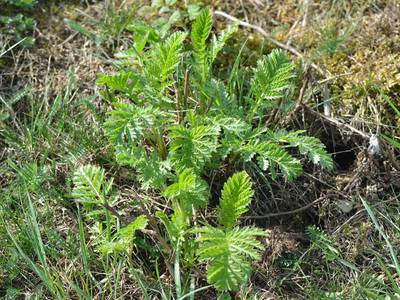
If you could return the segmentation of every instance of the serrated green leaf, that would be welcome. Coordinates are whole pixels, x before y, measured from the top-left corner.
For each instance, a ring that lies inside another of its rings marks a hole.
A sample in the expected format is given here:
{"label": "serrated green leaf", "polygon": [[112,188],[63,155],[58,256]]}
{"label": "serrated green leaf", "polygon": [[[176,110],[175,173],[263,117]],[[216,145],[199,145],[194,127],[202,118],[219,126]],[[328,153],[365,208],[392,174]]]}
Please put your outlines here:
{"label": "serrated green leaf", "polygon": [[136,73],[129,71],[122,71],[115,75],[103,75],[105,74],[100,75],[96,82],[97,85],[102,86],[106,86],[112,90],[124,93],[125,94],[131,95],[134,89],[137,85],[139,81],[139,77]]}
{"label": "serrated green leaf", "polygon": [[289,85],[291,80],[294,76],[293,70],[294,66],[285,55],[282,50],[277,50],[275,49],[267,56],[257,62],[257,66],[254,71],[254,75],[252,83],[252,89],[257,99],[261,100],[269,100],[282,97],[282,93]]}
{"label": "serrated green leaf", "polygon": [[212,24],[212,17],[209,9],[203,9],[197,17],[194,22],[192,26],[191,37],[193,47],[193,51],[195,62],[195,68],[200,75],[203,81],[205,81],[208,72],[209,62],[207,45],[207,41],[211,32]]}
{"label": "serrated green leaf", "polygon": [[260,253],[263,248],[262,244],[255,238],[267,235],[263,230],[252,227],[234,228],[231,230],[223,230],[218,228],[208,227],[204,227],[195,231],[201,233],[198,239],[199,245],[198,253],[200,261],[208,261],[210,264],[207,270],[207,281],[212,284],[220,291],[237,290],[240,285],[247,281],[251,271],[250,259],[255,260],[260,259]]}
{"label": "serrated green leaf", "polygon": [[151,106],[143,107],[120,102],[121,103],[114,103],[115,109],[109,113],[109,116],[104,125],[107,135],[114,145],[129,145],[138,142],[139,139],[154,126],[162,120],[164,116],[161,111]]}
{"label": "serrated green leaf", "polygon": [[182,55],[183,43],[187,35],[183,32],[175,32],[164,42],[157,44],[154,49],[150,51],[149,56],[145,63],[145,72],[147,75],[153,82],[156,88],[161,92],[167,87],[171,85],[173,82],[171,78],[177,67],[180,61]]}
{"label": "serrated green leaf", "polygon": [[301,135],[305,131],[300,131],[288,132],[283,130],[276,132],[268,132],[269,137],[273,139],[278,142],[284,143],[288,143],[292,147],[297,147],[301,155],[307,155],[310,160],[315,164],[327,169],[333,169],[333,161],[331,156],[327,152],[325,146],[318,138]]}
{"label": "serrated green leaf", "polygon": [[196,209],[203,208],[207,205],[209,196],[209,191],[208,184],[194,173],[193,169],[185,169],[179,176],[177,182],[170,185],[164,192],[164,196],[168,198],[179,202],[183,208],[184,208],[188,211],[192,210],[192,207]]}
{"label": "serrated green leaf", "polygon": [[282,146],[278,144],[269,142],[261,142],[257,143],[251,142],[246,145],[242,147],[243,159],[251,159],[255,156],[257,157],[257,161],[260,168],[268,167],[273,176],[274,173],[274,165],[278,166],[282,172],[284,176],[290,180],[294,179],[299,176],[302,172],[302,167],[300,161],[292,156],[284,150]]}
{"label": "serrated green leaf", "polygon": [[78,168],[75,172],[73,178],[73,182],[74,186],[72,194],[72,197],[81,202],[88,204],[102,204],[106,200],[104,196],[108,195],[111,189],[112,181],[106,182],[104,169],[96,166],[90,165],[86,165]]}
{"label": "serrated green leaf", "polygon": [[139,146],[130,146],[132,147],[116,146],[116,159],[119,164],[133,167],[138,173],[138,177],[142,187],[144,190],[153,189],[160,189],[164,188],[167,180],[170,177],[171,165],[168,160],[161,160],[157,153],[152,152],[148,153],[143,147]]}
{"label": "serrated green leaf", "polygon": [[238,23],[234,23],[232,24],[231,24],[216,37],[217,36],[213,35],[212,45],[211,52],[211,64],[215,60],[218,54],[223,48],[225,45],[227,41],[238,29]]}
{"label": "serrated green leaf", "polygon": [[146,216],[141,215],[136,218],[134,222],[120,229],[115,235],[112,241],[103,243],[100,247],[101,252],[105,255],[108,255],[113,253],[117,253],[129,250],[133,243],[136,231],[145,229],[148,223]]}
{"label": "serrated green leaf", "polygon": [[248,206],[251,200],[253,193],[250,178],[246,172],[244,171],[232,175],[224,185],[221,196],[220,200],[219,213],[219,223],[227,228],[232,228],[237,222],[238,218],[248,210]]}
{"label": "serrated green leaf", "polygon": [[179,172],[185,170],[183,169],[191,168],[198,173],[202,171],[206,163],[210,162],[212,156],[217,150],[218,145],[219,127],[210,125],[205,126],[201,125],[190,128],[187,128],[181,125],[177,125],[170,128],[169,138],[171,139],[170,146],[170,158]]}
{"label": "serrated green leaf", "polygon": [[270,101],[283,97],[285,91],[290,85],[291,80],[294,76],[294,71],[293,73],[294,66],[292,62],[290,62],[284,54],[282,50],[275,49],[267,56],[257,62],[257,66],[254,70],[253,78],[251,84],[251,91],[255,98],[254,102],[251,109],[250,119],[252,120],[255,115],[261,116],[264,114],[264,110],[275,104]]}

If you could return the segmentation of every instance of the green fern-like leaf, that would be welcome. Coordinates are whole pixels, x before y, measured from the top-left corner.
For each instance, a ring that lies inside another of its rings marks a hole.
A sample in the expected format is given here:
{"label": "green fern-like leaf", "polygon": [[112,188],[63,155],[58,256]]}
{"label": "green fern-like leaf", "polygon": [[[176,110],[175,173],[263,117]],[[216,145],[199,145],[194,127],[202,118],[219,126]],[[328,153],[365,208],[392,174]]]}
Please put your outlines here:
{"label": "green fern-like leaf", "polygon": [[301,154],[308,156],[311,161],[315,164],[320,165],[324,168],[329,169],[333,169],[333,161],[331,156],[327,152],[324,144],[322,144],[320,140],[314,137],[304,136],[297,137],[293,137],[289,138],[289,143],[294,147],[298,147]]}
{"label": "green fern-like leaf", "polygon": [[194,209],[203,208],[208,204],[209,192],[208,184],[192,171],[194,169],[185,169],[179,176],[177,181],[166,188],[164,192],[164,196],[172,201],[173,215],[169,218],[165,213],[158,213],[158,216],[165,226],[172,241],[175,241],[181,237],[184,236],[191,223]]}
{"label": "green fern-like leaf", "polygon": [[163,119],[162,113],[156,108],[150,107],[152,106],[144,107],[136,106],[132,104],[120,103],[115,103],[115,109],[111,111],[107,120],[104,124],[107,134],[114,145],[122,144],[126,144],[130,145],[138,141],[144,134],[144,132],[152,128],[158,121]]}
{"label": "green fern-like leaf", "polygon": [[289,143],[293,147],[297,147],[302,155],[307,155],[310,160],[316,165],[320,165],[324,168],[329,169],[333,169],[333,161],[331,156],[327,152],[325,146],[318,138],[301,135],[305,131],[300,131],[288,132],[283,130],[276,132],[270,132],[269,136],[279,142]]}
{"label": "green fern-like leaf", "polygon": [[186,229],[186,221],[183,226],[174,220],[172,220],[168,217],[166,213],[162,211],[157,211],[156,214],[157,217],[161,222],[164,226],[167,232],[169,238],[171,242],[175,243],[179,238],[182,231]]}
{"label": "green fern-like leaf", "polygon": [[168,160],[163,161],[155,152],[147,153],[143,147],[139,146],[132,146],[128,148],[123,146],[116,146],[116,159],[119,164],[129,166],[135,168],[138,174],[138,178],[141,183],[141,187],[145,190],[152,189],[160,189],[164,188],[167,180],[170,176],[171,166]]}
{"label": "green fern-like leaf", "polygon": [[329,237],[327,233],[313,225],[314,226],[309,226],[306,231],[310,238],[313,244],[313,246],[320,250],[328,261],[331,262],[339,258],[341,254],[335,242]]}
{"label": "green fern-like leaf", "polygon": [[96,83],[101,86],[107,86],[111,90],[121,92],[130,95],[139,82],[139,77],[136,73],[129,71],[125,71],[121,70],[115,75],[102,75],[97,79]]}
{"label": "green fern-like leaf", "polygon": [[41,190],[42,183],[46,180],[45,169],[41,167],[35,162],[27,164],[18,165],[10,159],[8,159],[7,162],[10,167],[18,174],[18,178],[23,187],[28,191],[37,191]]}
{"label": "green fern-like leaf", "polygon": [[230,25],[216,37],[214,34],[213,37],[211,52],[211,64],[215,60],[218,54],[223,48],[227,41],[238,29],[238,23],[234,23]]}
{"label": "green fern-like leaf", "polygon": [[140,161],[137,167],[139,181],[141,182],[142,188],[146,190],[151,189],[161,189],[165,187],[167,179],[170,177],[171,166],[169,161],[164,161],[160,160],[156,154],[153,153],[146,158]]}
{"label": "green fern-like leaf", "polygon": [[209,65],[208,58],[207,40],[211,32],[212,26],[212,17],[209,9],[204,9],[199,15],[196,19],[193,24],[191,34],[191,38],[193,47],[195,62],[195,67],[198,72],[201,76],[202,80],[205,81],[207,74]]}
{"label": "green fern-like leaf", "polygon": [[170,158],[179,172],[187,168],[193,168],[195,172],[201,172],[206,163],[210,162],[212,155],[216,152],[218,144],[219,127],[210,125],[207,126],[203,125],[199,125],[191,128],[187,128],[181,125],[177,125],[170,128],[169,138],[171,139],[170,146]]}
{"label": "green fern-like leaf", "polygon": [[183,43],[186,37],[186,34],[182,32],[175,32],[164,42],[158,43],[154,49],[150,52],[149,57],[145,66],[146,73],[148,77],[152,78],[157,84],[160,92],[173,83],[173,81],[169,80],[175,71],[180,61],[182,55]]}
{"label": "green fern-like leaf", "polygon": [[126,147],[121,145],[117,145],[115,148],[115,154],[116,160],[120,165],[125,166],[129,166],[135,168],[138,166],[140,161],[147,158],[146,155],[146,150],[141,146],[137,146],[131,145],[130,147]]}
{"label": "green fern-like leaf", "polygon": [[106,182],[104,169],[96,166],[90,165],[85,165],[77,169],[74,174],[73,179],[74,186],[72,194],[73,198],[86,204],[102,204],[106,201],[105,197],[111,192],[112,180]]}
{"label": "green fern-like leaf", "polygon": [[245,171],[243,171],[232,175],[224,185],[222,192],[220,201],[219,214],[219,223],[227,228],[231,228],[237,223],[237,219],[243,214],[247,211],[250,202],[253,195],[250,178]]}
{"label": "green fern-like leaf", "polygon": [[269,104],[267,100],[271,101],[278,98],[283,97],[285,91],[289,86],[291,80],[294,76],[293,72],[294,66],[288,59],[281,50],[273,50],[269,55],[258,61],[256,69],[254,70],[254,74],[252,82],[252,90],[255,97],[255,103],[253,107],[253,113],[256,112]]}
{"label": "green fern-like leaf", "polygon": [[103,255],[108,255],[114,253],[119,253],[124,251],[128,251],[131,247],[135,237],[135,232],[139,230],[143,230],[147,226],[148,222],[147,218],[142,215],[136,218],[134,222],[120,229],[115,235],[112,241],[108,242],[104,242],[100,247],[100,249]]}
{"label": "green fern-like leaf", "polygon": [[203,91],[206,96],[213,100],[213,108],[225,113],[228,115],[235,115],[238,111],[237,102],[233,100],[233,96],[232,98],[227,91],[224,83],[215,79],[211,79],[205,83]]}
{"label": "green fern-like leaf", "polygon": [[207,183],[196,175],[192,169],[185,169],[179,176],[177,182],[172,184],[165,190],[164,195],[166,197],[178,201],[182,205],[180,206],[184,208],[188,211],[192,209],[193,206],[196,209],[205,207],[207,205],[209,196],[209,189]]}
{"label": "green fern-like leaf", "polygon": [[269,142],[265,142],[255,143],[251,142],[246,145],[242,148],[243,152],[242,154],[245,161],[249,161],[256,155],[258,164],[262,170],[266,171],[268,169],[270,170],[272,177],[275,177],[275,166],[279,167],[285,177],[291,180],[299,176],[302,172],[302,167],[300,161],[292,156],[284,150],[282,146],[278,144]]}
{"label": "green fern-like leaf", "polygon": [[234,117],[228,117],[221,115],[216,117],[208,119],[210,123],[215,124],[215,126],[219,126],[222,132],[222,136],[220,141],[220,145],[218,149],[218,153],[219,157],[223,160],[232,152],[237,153],[239,152],[246,137],[251,130],[251,125],[243,121],[242,119]]}
{"label": "green fern-like leaf", "polygon": [[260,253],[263,248],[262,244],[255,238],[265,236],[265,231],[252,227],[234,228],[231,230],[225,230],[218,228],[206,227],[195,230],[201,234],[198,240],[200,246],[197,253],[201,261],[208,261],[210,264],[207,270],[207,279],[209,283],[214,285],[220,291],[236,290],[242,284],[247,281],[251,270],[250,260],[254,261],[260,259]]}
{"label": "green fern-like leaf", "polygon": [[135,52],[140,53],[142,52],[148,42],[158,42],[159,40],[159,36],[157,32],[150,26],[143,22],[139,21],[133,21],[133,22],[129,24],[126,28],[128,30],[134,33],[134,46]]}
{"label": "green fern-like leaf", "polygon": [[219,115],[219,116],[212,118],[210,118],[210,123],[214,124],[218,126],[223,130],[224,134],[233,134],[239,137],[243,137],[244,138],[251,130],[251,125],[239,118],[227,116]]}

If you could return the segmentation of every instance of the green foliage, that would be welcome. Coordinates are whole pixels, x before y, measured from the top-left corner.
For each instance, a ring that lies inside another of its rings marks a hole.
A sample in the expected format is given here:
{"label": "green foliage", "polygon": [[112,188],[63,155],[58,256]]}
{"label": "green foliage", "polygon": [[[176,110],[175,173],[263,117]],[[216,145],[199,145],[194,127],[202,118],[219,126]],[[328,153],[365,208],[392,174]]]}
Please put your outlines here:
{"label": "green foliage", "polygon": [[[204,208],[208,204],[209,192],[208,184],[194,173],[193,169],[185,169],[179,176],[177,182],[170,185],[165,189],[163,195],[168,199],[172,200],[173,213],[170,218],[165,214],[159,211],[157,215],[166,228],[171,240],[175,243],[177,243],[181,240],[186,238],[188,233],[187,230],[189,229],[192,222],[193,214],[197,209]],[[193,252],[193,250],[186,249],[186,252]],[[190,247],[188,244],[186,248]]]}
{"label": "green foliage", "polygon": [[[211,34],[212,20],[210,10],[203,10],[193,24],[191,35],[194,59],[193,63],[195,79],[192,85],[181,76],[187,55],[182,55],[185,33],[177,32],[162,40],[154,38],[139,41],[141,50],[145,49],[143,43],[153,42],[154,46],[150,50],[135,54],[137,67],[130,70],[125,68],[117,75],[102,75],[98,82],[118,92],[123,92],[133,103],[118,101],[118,93],[114,93],[114,108],[105,124],[106,131],[113,145],[118,146],[117,157],[121,158],[121,153],[132,153],[136,159],[136,163],[131,158],[129,164],[137,169],[140,174],[144,174],[145,166],[151,164],[150,169],[154,175],[161,165],[172,166],[171,172],[179,173],[188,168],[192,168],[196,173],[201,174],[209,167],[218,167],[218,163],[227,158],[234,163],[256,161],[261,169],[269,172],[274,179],[279,171],[289,179],[294,179],[302,173],[300,161],[284,149],[286,146],[298,148],[300,153],[307,156],[315,163],[329,169],[332,165],[332,161],[322,145],[317,139],[294,133],[283,136],[279,130],[269,132],[254,127],[252,119],[257,118],[261,124],[266,106],[266,102],[283,97],[294,76],[293,65],[280,50],[275,50],[269,55],[260,60],[254,72],[251,89],[244,101],[233,102],[223,83],[210,78],[212,62],[228,39],[238,29],[236,24],[230,26],[208,45],[208,39]],[[176,85],[176,94],[172,95],[165,88]],[[198,101],[188,102],[188,92],[194,97],[198,97]],[[149,188],[150,176],[143,176],[148,178],[142,181]],[[163,186],[161,177],[156,187]],[[145,163],[146,158],[152,163]],[[124,145],[125,149],[121,149],[120,145]]]}
{"label": "green foliage", "polygon": [[353,24],[348,27],[341,33],[337,32],[337,25],[332,25],[327,28],[322,28],[321,33],[321,40],[319,45],[318,54],[323,57],[326,56],[332,56],[336,53],[343,49],[341,49],[351,36],[355,30],[357,26]]}
{"label": "green foliage", "polygon": [[104,74],[99,77],[97,81],[97,84],[101,86],[106,86],[112,90],[113,91],[121,92],[121,93],[129,95],[133,92],[133,89],[138,82],[139,78],[138,77],[135,73],[121,70],[118,74],[114,75],[104,75]]}
{"label": "green foliage", "polygon": [[211,43],[209,45],[208,41],[210,37],[212,26],[212,16],[209,9],[203,9],[193,23],[191,33],[191,38],[193,50],[194,64],[196,74],[200,76],[201,82],[205,83],[209,76],[211,70],[211,66],[226,43],[229,38],[237,31],[238,27],[236,23],[230,25],[218,35],[218,37],[213,34]]}
{"label": "green foliage", "polygon": [[240,172],[235,174],[225,183],[220,200],[220,206],[218,210],[219,216],[219,222],[222,228],[216,228],[209,226],[195,230],[201,234],[198,240],[200,246],[197,252],[201,261],[209,261],[210,263],[207,272],[207,278],[208,282],[214,285],[220,291],[236,290],[242,284],[246,282],[251,271],[250,259],[255,260],[260,259],[260,253],[263,249],[263,245],[255,238],[265,236],[265,231],[252,227],[239,227],[237,223],[238,218],[246,211],[253,193],[249,176],[244,172]]}
{"label": "green foliage", "polygon": [[[186,30],[185,18],[204,13],[192,1],[154,0],[148,19],[158,18],[152,25],[138,23],[134,9],[122,17],[118,11],[103,24],[111,39],[119,41],[119,34],[126,28],[132,32],[133,42],[124,41],[115,48],[133,47],[115,55],[116,73],[99,75],[98,84],[106,101],[98,106],[92,103],[95,96],[81,98],[69,83],[65,96],[34,98],[25,89],[1,100],[0,118],[0,294],[7,299],[31,298],[40,299],[71,299],[120,298],[133,288],[140,287],[144,299],[197,299],[211,285],[195,288],[206,279],[218,290],[218,299],[231,299],[229,291],[239,291],[233,297],[244,299],[266,298],[266,294],[255,295],[253,285],[245,286],[251,275],[253,264],[262,256],[264,231],[256,228],[242,226],[240,218],[246,214],[253,194],[250,177],[244,172],[235,173],[224,185],[217,209],[215,186],[219,186],[226,175],[239,170],[259,167],[259,175],[266,178],[295,180],[301,173],[304,159],[327,169],[332,168],[332,160],[319,140],[300,131],[283,131],[271,112],[280,108],[277,104],[295,97],[294,70],[274,56],[266,56],[253,71],[241,65],[240,52],[236,61],[222,60],[223,69],[214,68],[213,63],[237,28],[235,24],[213,36],[210,18],[198,21],[200,35],[197,54],[193,41],[177,30]],[[286,264],[271,266],[268,270],[278,271],[279,280],[271,293],[284,291],[294,277],[299,287],[289,293],[300,291],[299,297],[319,298],[396,298],[400,293],[398,284],[399,270],[396,248],[398,241],[398,204],[390,199],[370,206],[361,200],[376,229],[376,239],[370,235],[372,243],[362,243],[361,247],[343,248],[332,235],[313,227],[307,230],[311,243],[306,253],[283,253]],[[8,35],[19,29],[29,31],[32,24],[25,13],[13,19],[5,19],[0,29]],[[106,39],[93,30],[72,21],[65,22],[88,39],[102,44]],[[320,48],[332,56],[339,48],[327,36],[328,43]],[[363,219],[358,241],[372,228]],[[21,7],[36,3],[28,0],[6,0]],[[347,222],[340,234],[352,234],[353,222]],[[125,1],[104,1],[115,9]],[[356,257],[357,267],[344,260]],[[100,166],[88,165],[77,167],[88,161]],[[318,294],[310,293],[308,288],[318,289]],[[390,206],[394,215],[384,210]],[[77,201],[76,206],[71,205],[71,198]],[[112,173],[116,178],[115,182],[108,176]],[[134,291],[130,297],[140,298]]]}
{"label": "green foliage", "polygon": [[96,34],[92,31],[83,26],[79,23],[73,20],[72,20],[65,18],[64,20],[65,24],[73,30],[85,36],[89,39],[93,41],[99,46],[103,41],[104,37],[101,36]]}
{"label": "green foliage", "polygon": [[298,131],[288,132],[284,130],[279,131],[270,133],[270,137],[278,142],[282,143],[286,143],[293,147],[297,147],[300,153],[307,156],[315,165],[320,165],[324,168],[329,169],[333,169],[333,163],[331,158],[329,154],[327,154],[325,147],[318,138],[301,135],[305,132],[303,131]]}
{"label": "green foliage", "polygon": [[138,178],[141,183],[142,188],[146,190],[153,188],[160,189],[164,187],[167,179],[170,175],[170,171],[171,167],[169,161],[161,160],[159,156],[155,152],[147,153],[143,147],[139,146],[129,148],[122,146],[116,148],[116,159],[119,164],[129,166],[135,168],[138,174]]}
{"label": "green foliage", "polygon": [[[265,231],[252,227],[239,227],[239,219],[247,210],[253,194],[250,178],[244,171],[234,174],[224,185],[217,214],[219,224],[217,228],[207,224],[200,228],[192,228],[197,224],[198,212],[207,206],[210,195],[209,186],[204,179],[214,170],[224,165],[231,169],[256,163],[262,171],[277,179],[280,174],[291,181],[302,173],[301,162],[289,148],[296,148],[300,154],[308,157],[312,162],[328,169],[332,167],[332,161],[319,140],[305,136],[300,132],[286,132],[273,123],[269,129],[262,126],[268,107],[274,107],[274,101],[284,97],[294,77],[294,66],[282,51],[276,50],[260,60],[252,73],[243,73],[251,85],[240,98],[230,94],[226,82],[214,77],[212,65],[227,41],[237,29],[237,24],[231,25],[219,35],[212,35],[212,17],[209,9],[201,11],[193,24],[190,37],[192,47],[187,47],[186,33],[178,31],[169,35],[141,23],[130,27],[135,38],[134,48],[118,54],[120,71],[113,75],[101,75],[97,84],[107,87],[107,92],[102,95],[114,106],[103,126],[114,150],[117,164],[131,167],[137,175],[141,191],[150,191],[161,196],[169,209],[154,211],[158,222],[163,223],[168,241],[174,250],[174,275],[177,298],[184,294],[185,273],[196,267],[198,261],[209,262],[207,274],[208,282],[222,292],[236,290],[246,282],[251,272],[251,261],[259,258],[262,245],[256,238],[265,235]],[[110,235],[103,251],[119,251],[120,235]],[[167,248],[165,241],[159,237],[160,244]]]}
{"label": "green foliage", "polygon": [[134,49],[136,53],[142,53],[145,47],[148,42],[153,43],[158,41],[160,37],[159,36],[157,32],[152,27],[147,24],[143,22],[135,22],[127,26],[127,29],[135,34],[134,39]]}
{"label": "green foliage", "polygon": [[155,126],[161,113],[157,108],[149,107],[142,107],[124,103],[115,103],[115,109],[111,111],[110,116],[104,125],[107,134],[110,138],[111,142],[117,145],[125,145],[123,144],[131,145],[138,142],[145,134],[152,130],[153,126]]}
{"label": "green foliage", "polygon": [[290,85],[291,81],[295,75],[293,72],[294,66],[292,62],[290,62],[282,50],[275,49],[267,56],[265,56],[257,62],[257,66],[254,70],[251,87],[255,97],[252,117],[256,113],[261,114],[266,107],[271,106],[270,101],[283,97],[284,93]]}
{"label": "green foliage", "polygon": [[[116,209],[112,207],[110,199],[113,179],[105,181],[105,170],[97,166],[87,165],[79,167],[74,174],[73,179],[74,187],[72,193],[72,197],[79,202],[84,204],[88,216],[93,217],[96,223],[100,234],[96,243],[99,247],[99,251],[104,255],[117,254],[125,251],[129,252],[132,251],[132,244],[134,240],[134,235],[136,231],[144,229],[147,225],[148,221],[145,216],[138,216],[135,221],[122,228],[115,225],[115,217],[119,222],[123,220]],[[105,215],[107,227],[103,229],[102,222],[102,218],[96,218],[101,214]],[[96,205],[103,208],[103,214],[97,210]]]}
{"label": "green foliage", "polygon": [[[385,134],[381,136],[383,137],[383,139],[389,144],[393,146],[394,148],[399,149],[400,149],[400,142],[398,138],[391,134]],[[386,95],[382,95],[384,99],[389,105],[393,111],[394,111],[397,118],[398,119],[400,119],[400,112],[399,107],[395,105],[391,99],[387,96]]]}
{"label": "green foliage", "polygon": [[216,152],[218,144],[217,140],[219,132],[218,127],[210,125],[201,125],[190,128],[186,128],[181,125],[177,125],[170,128],[169,138],[171,139],[170,148],[170,156],[171,160],[176,166],[177,171],[187,168],[192,168],[197,172],[201,172],[206,163],[210,162],[212,155]]}
{"label": "green foliage", "polygon": [[183,42],[186,37],[186,34],[182,32],[175,32],[163,42],[157,44],[155,48],[150,51],[148,60],[145,61],[145,74],[155,82],[154,85],[159,88],[160,93],[167,87],[174,83],[170,80],[169,80],[175,71],[178,64],[179,64],[182,54],[182,50]]}
{"label": "green foliage", "polygon": [[208,50],[207,41],[211,32],[212,24],[212,17],[209,9],[204,9],[196,19],[193,24],[191,33],[191,37],[193,48],[193,52],[195,60],[195,66],[203,81],[205,80],[207,75],[209,62],[208,59]]}
{"label": "green foliage", "polygon": [[288,138],[289,144],[293,147],[298,147],[300,154],[307,155],[312,162],[317,165],[321,165],[324,168],[329,169],[333,169],[333,163],[331,158],[329,154],[327,154],[325,147],[320,140],[314,137],[303,136],[299,136],[295,135],[297,136],[292,136]]}
{"label": "green foliage", "polygon": [[300,175],[302,171],[302,167],[300,161],[293,157],[278,144],[270,142],[259,142],[255,141],[248,144],[243,147],[243,151],[247,161],[251,160],[255,156],[257,155],[257,162],[261,169],[265,171],[269,169],[273,178],[276,178],[276,167],[278,167],[282,172],[284,176],[290,180],[295,178]]}
{"label": "green foliage", "polygon": [[25,214],[27,225],[25,230],[26,234],[26,238],[32,249],[37,259],[31,259],[24,250],[22,246],[13,232],[6,224],[1,215],[0,224],[4,226],[5,224],[7,233],[15,247],[19,257],[28,265],[32,272],[34,272],[44,285],[47,290],[54,299],[64,299],[66,296],[66,292],[59,277],[49,265],[49,259],[42,236],[37,218],[37,212],[31,201],[29,194],[25,194],[28,198],[28,210]]}
{"label": "green foliage", "polygon": [[252,85],[253,91],[258,100],[271,100],[282,97],[284,91],[288,88],[290,81],[294,76],[293,70],[294,66],[292,62],[290,62],[282,50],[274,49],[268,56],[264,56],[261,60],[258,61],[257,66],[254,70],[254,75]]}
{"label": "green foliage", "polygon": [[72,195],[75,199],[82,202],[86,204],[103,204],[106,200],[106,198],[109,194],[111,190],[112,184],[112,180],[108,181],[109,182],[105,181],[105,174],[104,170],[99,167],[90,165],[86,165],[81,167],[76,170],[73,177],[74,187]]}
{"label": "green foliage", "polygon": [[315,226],[310,226],[307,228],[307,232],[312,242],[314,247],[321,251],[327,261],[331,262],[339,258],[340,257],[340,253],[337,247],[332,239],[323,231]]}
{"label": "green foliage", "polygon": [[329,170],[333,168],[333,164],[332,159],[326,151],[325,146],[318,138],[301,135],[305,132],[301,130],[289,132],[285,130],[280,130],[275,132],[271,131],[267,132],[268,137],[276,142],[288,144],[291,147],[295,147],[299,149],[300,154],[306,155],[314,164],[319,165],[324,168]]}
{"label": "green foliage", "polygon": [[252,268],[251,269],[250,259],[255,261],[260,259],[260,252],[265,247],[255,238],[266,235],[263,230],[251,227],[237,227],[227,231],[219,228],[205,227],[198,230],[201,234],[198,240],[201,246],[198,251],[199,256],[201,261],[211,261],[207,271],[207,276],[208,282],[212,284],[220,291],[236,290],[239,286],[247,281]]}
{"label": "green foliage", "polygon": [[219,223],[227,228],[231,228],[238,223],[236,222],[240,216],[245,213],[253,195],[253,191],[251,187],[250,177],[243,171],[232,176],[224,185],[220,201],[219,216]]}
{"label": "green foliage", "polygon": [[187,211],[191,211],[193,209],[204,208],[208,202],[209,193],[208,188],[208,184],[194,173],[193,169],[186,169],[178,176],[178,181],[172,184],[165,189],[164,194],[165,197],[179,202],[181,206]]}
{"label": "green foliage", "polygon": [[34,45],[35,39],[31,36],[29,36],[29,32],[36,26],[36,22],[33,18],[28,16],[29,11],[33,9],[37,4],[37,0],[0,0],[0,5],[1,9],[0,14],[0,31],[5,34],[12,36],[15,42],[20,42],[23,47],[30,47]]}
{"label": "green foliage", "polygon": [[5,2],[20,8],[27,9],[31,8],[35,5],[36,5],[38,1],[36,0],[2,0]]}
{"label": "green foliage", "polygon": [[101,252],[105,255],[109,255],[115,253],[120,253],[126,251],[131,251],[131,247],[134,241],[135,232],[139,230],[145,229],[149,221],[143,215],[136,218],[135,221],[125,227],[121,228],[113,237],[112,241],[103,243],[100,248]]}
{"label": "green foliage", "polygon": [[212,40],[211,50],[210,57],[210,63],[214,62],[214,61],[217,57],[219,53],[223,48],[228,40],[238,29],[238,23],[234,23],[230,25],[217,36],[213,35]]}

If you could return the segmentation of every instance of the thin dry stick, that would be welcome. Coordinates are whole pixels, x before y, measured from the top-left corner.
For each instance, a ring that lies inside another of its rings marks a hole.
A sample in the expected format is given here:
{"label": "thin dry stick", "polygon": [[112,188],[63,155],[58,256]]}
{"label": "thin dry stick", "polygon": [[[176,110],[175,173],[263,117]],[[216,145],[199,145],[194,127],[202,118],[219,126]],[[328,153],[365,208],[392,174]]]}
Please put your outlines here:
{"label": "thin dry stick", "polygon": [[345,129],[348,131],[353,132],[351,133],[356,134],[365,139],[369,139],[370,135],[355,128],[348,124],[340,122],[339,120],[332,117],[329,117],[322,114],[316,111],[304,104],[302,104],[302,107],[318,118],[323,119],[332,124],[340,128]]}
{"label": "thin dry stick", "polygon": [[309,81],[309,77],[308,68],[305,73],[305,79],[303,82],[303,84],[300,90],[299,96],[297,100],[294,108],[284,120],[284,125],[288,125],[292,119],[294,115],[298,112],[303,102],[304,95]]}
{"label": "thin dry stick", "polygon": [[11,46],[7,49],[5,50],[1,53],[0,54],[0,58],[8,52],[10,51],[21,43],[26,39],[26,37],[24,38],[18,42]]}
{"label": "thin dry stick", "polygon": [[290,215],[299,213],[308,209],[325,199],[328,196],[323,196],[319,198],[318,198],[312,202],[304,206],[294,210],[282,212],[266,214],[267,215],[249,216],[243,218],[245,219],[265,219],[269,218],[282,216],[286,215]]}
{"label": "thin dry stick", "polygon": [[[236,22],[240,25],[255,30],[265,37],[268,41],[277,46],[290,52],[304,60],[305,60],[304,55],[298,51],[298,50],[293,47],[289,45],[286,45],[276,40],[269,35],[264,29],[260,27],[241,20],[222,11],[215,11],[214,14],[220,16],[224,17],[232,21]],[[327,72],[323,71],[320,67],[313,63],[309,65],[316,70],[322,75],[325,76]]]}
{"label": "thin dry stick", "polygon": [[346,77],[354,74],[355,73],[349,72],[347,73],[340,74],[333,76],[317,81],[319,82],[316,83],[321,84],[334,80],[335,80],[342,77]]}

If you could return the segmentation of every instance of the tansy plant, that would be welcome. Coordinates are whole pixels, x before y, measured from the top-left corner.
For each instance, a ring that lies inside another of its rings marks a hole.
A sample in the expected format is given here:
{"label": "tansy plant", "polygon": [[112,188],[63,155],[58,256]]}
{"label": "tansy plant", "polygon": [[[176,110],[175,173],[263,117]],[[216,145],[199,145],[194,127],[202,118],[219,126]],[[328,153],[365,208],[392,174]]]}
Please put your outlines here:
{"label": "tansy plant", "polygon": [[[203,222],[204,226],[198,226],[197,212],[207,206],[210,196],[209,186],[204,177],[212,170],[224,167],[231,171],[237,167],[254,168],[274,178],[282,176],[291,181],[302,173],[302,164],[290,148],[297,148],[299,153],[306,156],[314,163],[328,169],[332,167],[332,161],[323,144],[316,138],[307,136],[301,131],[289,132],[274,125],[265,126],[268,115],[280,99],[284,98],[295,76],[293,63],[279,50],[273,50],[269,55],[261,57],[251,72],[240,72],[238,62],[234,66],[227,80],[215,78],[213,64],[227,41],[238,28],[237,24],[233,24],[217,35],[212,34],[212,17],[209,10],[203,10],[193,23],[190,35],[185,32],[177,31],[165,37],[156,30],[142,23],[131,28],[134,32],[134,42],[132,48],[116,55],[118,71],[115,75],[100,75],[98,85],[104,88],[101,96],[113,106],[103,127],[115,152],[116,162],[135,171],[142,190],[160,194],[171,209],[153,212],[151,224],[163,224],[165,230],[158,231],[161,245],[171,245],[174,252],[174,275],[177,298],[183,297],[186,288],[185,279],[180,276],[188,272],[201,261],[207,263],[207,281],[220,291],[236,290],[247,280],[251,270],[251,261],[259,259],[263,246],[256,238],[265,234],[263,230],[252,227],[240,227],[239,217],[246,212],[253,193],[249,176],[243,171],[235,174],[225,183],[220,199],[217,222]],[[147,223],[146,217],[139,217],[130,225],[121,229],[115,223],[119,216],[112,204],[111,182],[104,181],[104,171],[96,167],[87,166],[77,170],[74,179],[74,194],[76,199],[96,208],[101,207],[106,215],[106,225],[102,225],[108,233],[100,248],[106,253],[128,248],[133,241],[133,232],[144,228]],[[238,79],[246,87],[235,93]]]}

